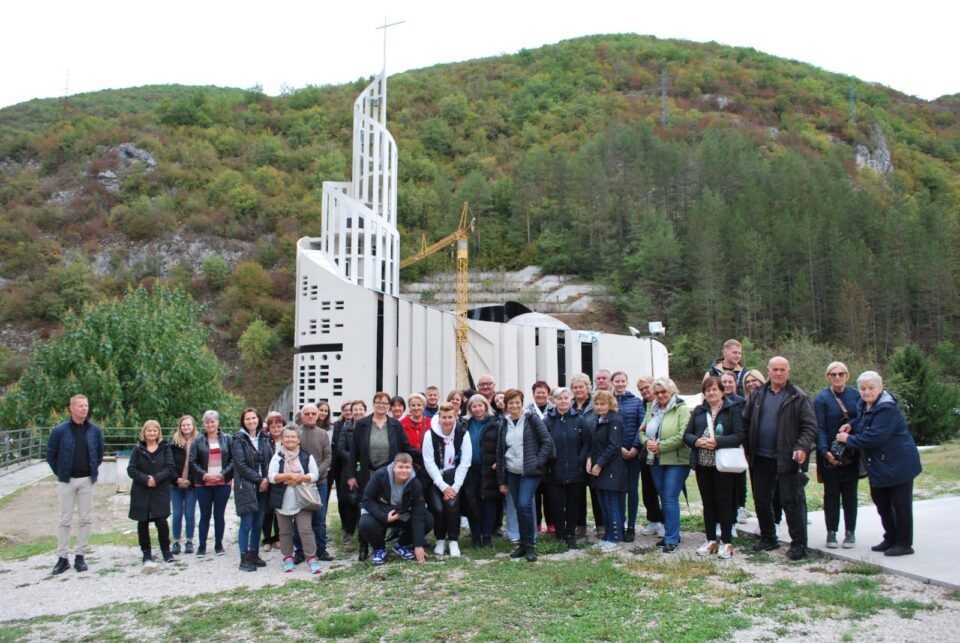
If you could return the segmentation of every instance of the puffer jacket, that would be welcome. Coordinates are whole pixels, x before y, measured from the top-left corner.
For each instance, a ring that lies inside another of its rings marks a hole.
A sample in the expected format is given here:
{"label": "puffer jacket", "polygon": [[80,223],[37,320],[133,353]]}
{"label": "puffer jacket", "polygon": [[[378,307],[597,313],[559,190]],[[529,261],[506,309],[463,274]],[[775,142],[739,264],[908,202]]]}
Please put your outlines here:
{"label": "puffer jacket", "polygon": [[[725,397],[720,411],[716,420],[717,434],[715,438],[717,442],[717,449],[726,448],[735,448],[741,446],[744,438],[739,402]],[[705,401],[692,411],[684,435],[684,442],[690,449],[690,466],[695,469],[698,463],[699,455],[699,450],[695,445],[696,441],[702,437],[707,427],[707,421],[710,410],[709,403]]]}
{"label": "puffer jacket", "polygon": [[251,442],[245,431],[241,430],[232,438],[231,455],[235,474],[234,497],[237,516],[258,512],[260,497],[269,491],[259,492],[259,484],[266,478],[270,460],[273,451],[269,437],[258,435],[256,439],[256,447]]}
{"label": "puffer jacket", "polygon": [[[546,471],[546,463],[554,453],[554,446],[553,441],[543,422],[537,415],[524,412],[523,447],[523,476],[543,476]],[[507,416],[503,416],[500,421],[500,428],[497,447],[497,478],[499,486],[506,485],[506,450]]]}
{"label": "puffer jacket", "polygon": [[585,432],[590,433],[590,460],[592,465],[600,465],[601,469],[599,476],[594,477],[593,488],[598,490],[622,492],[627,492],[626,465],[621,454],[621,449],[623,445],[622,436],[622,419],[618,413],[612,412],[601,418],[596,413],[582,421]]}
{"label": "puffer jacket", "polygon": [[[690,451],[684,442],[684,433],[689,422],[690,412],[687,406],[677,395],[673,399],[674,404],[665,414],[659,430],[658,442],[660,447],[659,460],[660,465],[669,466],[681,465],[689,466],[690,458]],[[653,463],[654,457],[646,448],[647,437],[646,430],[638,431],[637,439],[634,444],[640,451],[640,457],[646,455],[648,463]],[[647,411],[642,424],[643,428],[647,426],[657,403],[655,402],[647,406]]]}
{"label": "puffer jacket", "polygon": [[848,447],[863,451],[867,461],[867,473],[871,486],[879,488],[895,486],[911,481],[921,473],[922,468],[917,447],[910,433],[904,416],[895,397],[885,389],[872,407],[868,410],[863,399],[858,403],[856,419],[851,424],[853,430],[847,441]]}
{"label": "puffer jacket", "polygon": [[554,456],[548,463],[545,482],[552,484],[564,484],[583,483],[585,476],[585,463],[590,451],[591,441],[591,434],[589,430],[585,430],[576,411],[572,410],[565,414],[561,414],[554,408],[547,415],[545,422],[547,430],[554,442]]}
{"label": "puffer jacket", "polygon": [[[133,450],[126,472],[133,482],[130,493],[129,519],[139,521],[145,521],[166,518],[171,513],[171,480],[175,480],[177,476],[174,467],[172,452],[167,441],[161,441],[158,447],[153,453],[149,452],[145,443],[141,441]],[[151,475],[157,485],[151,488],[147,486],[148,479]]]}
{"label": "puffer jacket", "polygon": [[481,498],[485,500],[500,498],[497,474],[494,466],[497,462],[497,450],[500,432],[500,418],[496,416],[490,416],[482,426],[480,437],[480,476]]}
{"label": "puffer jacket", "polygon": [[616,398],[622,423],[623,437],[622,442],[625,448],[629,448],[635,443],[640,423],[645,414],[645,406],[643,400],[629,391],[625,391],[623,395],[615,395]]}

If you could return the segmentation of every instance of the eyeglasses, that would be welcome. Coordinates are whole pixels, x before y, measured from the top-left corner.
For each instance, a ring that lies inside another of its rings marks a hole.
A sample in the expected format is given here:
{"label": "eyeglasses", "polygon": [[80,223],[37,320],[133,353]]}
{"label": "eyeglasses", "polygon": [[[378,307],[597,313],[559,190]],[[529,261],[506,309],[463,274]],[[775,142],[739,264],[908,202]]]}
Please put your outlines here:
{"label": "eyeglasses", "polygon": [[386,401],[377,401],[373,403],[377,406],[383,405],[384,406],[388,406],[390,402]]}
{"label": "eyeglasses", "polygon": [[478,388],[483,388],[492,387],[494,383],[488,382],[482,382],[478,384]]}
{"label": "eyeglasses", "polygon": [[828,373],[829,378],[830,377],[843,377],[848,376],[848,373],[844,372],[834,372],[832,373]]}

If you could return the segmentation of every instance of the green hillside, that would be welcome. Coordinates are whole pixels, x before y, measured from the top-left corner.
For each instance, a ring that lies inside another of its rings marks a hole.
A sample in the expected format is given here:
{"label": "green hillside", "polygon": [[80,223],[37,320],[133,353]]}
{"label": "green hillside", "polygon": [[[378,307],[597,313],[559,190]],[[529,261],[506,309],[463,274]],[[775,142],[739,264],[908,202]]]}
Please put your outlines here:
{"label": "green hillside", "polygon": [[[391,77],[389,126],[400,149],[399,214],[407,253],[425,231],[431,239],[454,229],[462,201],[469,200],[479,223],[470,258],[476,268],[513,268],[532,263],[602,281],[619,294],[618,310],[633,325],[662,318],[693,365],[728,336],[748,336],[761,346],[797,332],[881,359],[907,340],[929,347],[955,337],[960,240],[960,104],[958,94],[927,102],[875,85],[748,49],[627,35],[585,37],[511,55],[413,71]],[[321,181],[348,179],[353,100],[367,79],[345,86],[304,88],[274,99],[252,90],[163,86],[104,91],[56,100],[37,100],[0,110],[0,323],[49,328],[72,306],[159,278],[187,286],[196,298],[211,303],[207,318],[217,331],[219,352],[235,362],[235,340],[259,316],[288,341],[291,335],[295,241],[320,230]],[[245,241],[243,260],[229,269],[152,261],[129,262],[133,249],[173,234],[198,241]],[[882,167],[886,147],[893,171],[878,173],[855,163],[857,145]],[[154,167],[117,153],[124,142],[153,155]],[[668,78],[668,124],[661,124],[660,68]],[[109,252],[109,275],[83,258]],[[437,257],[410,270],[422,272],[445,265]],[[247,388],[260,377],[249,375],[234,383]]]}

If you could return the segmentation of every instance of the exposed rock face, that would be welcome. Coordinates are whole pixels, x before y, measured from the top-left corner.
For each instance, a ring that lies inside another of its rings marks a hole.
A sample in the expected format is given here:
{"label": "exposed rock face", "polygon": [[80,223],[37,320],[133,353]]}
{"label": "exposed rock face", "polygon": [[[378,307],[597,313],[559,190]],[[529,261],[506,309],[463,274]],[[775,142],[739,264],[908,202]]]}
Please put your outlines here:
{"label": "exposed rock face", "polygon": [[144,243],[132,244],[119,235],[114,239],[102,239],[99,251],[89,256],[92,270],[98,277],[113,274],[118,267],[131,268],[138,266],[153,265],[157,275],[165,278],[171,269],[180,264],[186,264],[192,267],[195,274],[200,274],[204,259],[216,255],[226,260],[231,268],[244,257],[249,255],[255,248],[254,243],[210,237],[194,237],[180,232],[156,240],[152,240]]}
{"label": "exposed rock face", "polygon": [[718,110],[722,111],[734,103],[733,99],[723,95],[707,94],[701,95],[701,100],[708,105],[714,105]]}
{"label": "exposed rock face", "polygon": [[120,160],[125,161],[130,164],[134,161],[140,161],[146,165],[151,169],[155,167],[157,163],[153,156],[147,151],[137,147],[131,143],[121,143],[118,149]]}
{"label": "exposed rock face", "polygon": [[874,123],[871,128],[871,143],[873,147],[872,152],[866,145],[860,144],[855,145],[855,158],[858,168],[866,167],[881,176],[891,174],[894,169],[889,149],[884,135],[878,124]]}
{"label": "exposed rock face", "polygon": [[104,170],[99,173],[97,178],[107,191],[114,195],[120,192],[120,179],[115,172],[108,170]]}

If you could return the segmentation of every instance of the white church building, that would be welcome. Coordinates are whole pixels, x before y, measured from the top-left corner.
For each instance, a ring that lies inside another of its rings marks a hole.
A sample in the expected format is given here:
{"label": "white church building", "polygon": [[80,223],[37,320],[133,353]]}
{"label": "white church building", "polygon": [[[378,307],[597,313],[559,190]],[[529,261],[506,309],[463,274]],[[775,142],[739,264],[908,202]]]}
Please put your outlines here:
{"label": "white church building", "polygon": [[[456,387],[456,314],[407,300],[399,295],[400,238],[397,229],[397,146],[387,127],[387,80],[385,69],[360,95],[354,103],[352,174],[350,182],[323,182],[323,236],[301,238],[297,245],[297,286],[292,409],[281,410],[287,416],[307,403],[328,402],[336,415],[343,401],[361,399],[369,403],[377,390],[406,397],[433,384],[445,395]],[[555,318],[529,313],[502,323],[469,319],[467,359],[471,384],[484,374],[492,374],[500,390],[515,386],[528,394],[534,381],[543,380],[552,385],[568,385],[572,375],[601,368],[625,371],[633,381],[641,375],[668,376],[667,348],[655,339],[571,329]]]}

